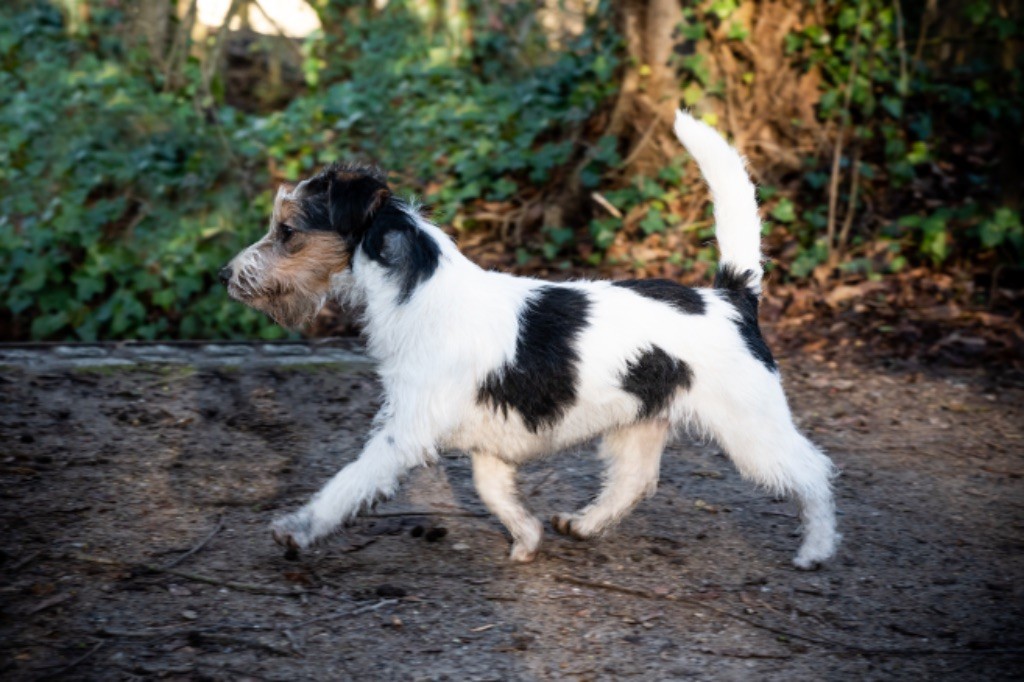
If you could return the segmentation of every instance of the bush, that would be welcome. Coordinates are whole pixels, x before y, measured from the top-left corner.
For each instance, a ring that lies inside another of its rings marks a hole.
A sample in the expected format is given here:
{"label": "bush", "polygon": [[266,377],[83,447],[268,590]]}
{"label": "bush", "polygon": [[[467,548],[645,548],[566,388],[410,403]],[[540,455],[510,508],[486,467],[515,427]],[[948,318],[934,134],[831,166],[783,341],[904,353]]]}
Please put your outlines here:
{"label": "bush", "polygon": [[248,188],[267,184],[264,177],[240,163],[225,143],[238,115],[230,110],[219,112],[220,122],[212,122],[181,94],[160,92],[141,74],[131,71],[117,41],[96,43],[96,34],[80,41],[67,36],[58,10],[40,4],[24,12],[0,14],[0,91],[10,94],[0,99],[0,254],[0,296],[6,303],[2,321],[5,338],[66,339],[250,336],[276,337],[284,333],[261,317],[229,302],[215,274],[240,247],[264,229],[269,198]]}
{"label": "bush", "polygon": [[90,34],[69,36],[56,9],[46,4],[2,13],[0,86],[15,94],[0,105],[0,135],[4,141],[0,177],[7,188],[0,200],[0,293],[8,305],[1,334],[8,338],[189,338],[282,335],[281,329],[226,298],[215,272],[263,230],[271,203],[269,164],[282,179],[293,180],[336,158],[361,156],[402,173],[404,187],[427,191],[441,220],[450,219],[471,200],[508,198],[524,182],[543,183],[573,148],[562,136],[581,125],[613,89],[614,43],[579,45],[509,81],[502,70],[477,69],[455,54],[444,56],[442,39],[427,40],[420,22],[396,2],[371,24],[359,25],[341,42],[323,38],[307,46],[311,62],[318,63],[317,54],[358,50],[360,58],[346,63],[344,80],[330,83],[317,76],[309,92],[278,113],[246,114],[227,105],[200,109],[193,94],[197,75],[177,92],[160,92],[159,79],[144,53],[125,54],[121,41],[103,38],[105,22],[115,26],[124,20],[116,11],[96,11]]}
{"label": "bush", "polygon": [[[286,333],[256,313],[229,300],[215,278],[221,265],[264,230],[276,181],[297,179],[331,160],[361,158],[388,167],[400,188],[417,192],[433,205],[437,221],[472,231],[514,214],[527,239],[503,250],[511,267],[600,267],[620,273],[645,271],[648,255],[660,260],[651,271],[674,277],[692,269],[703,274],[714,261],[711,220],[681,154],[672,140],[648,139],[639,119],[628,133],[605,134],[623,73],[633,70],[643,92],[647,65],[634,63],[613,25],[618,7],[601,1],[576,36],[550,36],[527,3],[464,4],[446,27],[424,11],[434,6],[393,0],[382,9],[343,0],[317,0],[327,31],[303,42],[305,86],[279,111],[226,101],[226,74],[199,60],[219,50],[195,45],[180,74],[170,79],[137,41],[126,40],[128,2],[75,0],[91,9],[90,19],[69,32],[56,5],[38,0],[0,7],[0,240],[0,339],[43,339],[275,337]],[[975,0],[956,5],[927,42],[913,32],[936,21],[925,8],[882,0],[822,0],[814,5],[753,3],[755,12],[794,13],[788,34],[770,46],[750,28],[751,15],[734,0],[686,3],[674,61],[682,100],[712,113],[725,100],[756,93],[783,113],[757,121],[759,130],[774,127],[788,166],[758,150],[769,240],[785,256],[784,277],[885,275],[913,264],[939,269],[968,264],[1024,264],[1024,238],[1014,192],[998,192],[996,158],[1007,159],[1021,123],[1021,24],[1003,9]],[[747,43],[759,39],[792,85],[813,76],[800,91],[807,114],[797,121],[753,67]],[[633,151],[646,144],[661,156],[643,172],[632,171]],[[601,203],[564,201],[563,211],[543,211],[565,199],[589,198],[596,191]],[[948,41],[951,21],[969,40]],[[497,230],[477,241],[496,247]],[[745,115],[765,116],[755,105]]]}

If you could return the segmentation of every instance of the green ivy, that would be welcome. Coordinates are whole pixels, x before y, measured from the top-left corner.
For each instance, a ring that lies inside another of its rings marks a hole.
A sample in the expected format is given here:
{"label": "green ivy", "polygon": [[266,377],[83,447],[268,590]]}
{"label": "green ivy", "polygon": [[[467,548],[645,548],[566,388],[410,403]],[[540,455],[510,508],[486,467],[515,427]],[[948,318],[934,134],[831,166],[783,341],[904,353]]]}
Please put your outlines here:
{"label": "green ivy", "polygon": [[[265,319],[229,302],[215,276],[218,268],[261,230],[268,207],[268,195],[249,196],[217,129],[222,123],[211,123],[182,95],[163,93],[127,67],[117,50],[92,50],[67,34],[58,11],[44,3],[18,13],[0,13],[0,141],[0,296],[5,302],[4,322],[18,337],[79,339],[243,336],[279,334]],[[258,175],[247,180],[264,184]]]}

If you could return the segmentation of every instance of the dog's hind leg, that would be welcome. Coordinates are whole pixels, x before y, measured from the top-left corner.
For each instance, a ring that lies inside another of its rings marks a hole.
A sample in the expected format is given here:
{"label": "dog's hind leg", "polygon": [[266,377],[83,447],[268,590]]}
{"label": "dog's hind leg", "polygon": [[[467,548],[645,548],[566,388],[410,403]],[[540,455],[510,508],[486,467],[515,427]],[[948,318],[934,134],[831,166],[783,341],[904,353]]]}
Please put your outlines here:
{"label": "dog's hind leg", "polygon": [[601,443],[599,455],[606,463],[605,482],[600,495],[588,506],[573,514],[556,514],[552,519],[552,524],[557,532],[582,539],[595,536],[620,520],[641,500],[654,494],[658,481],[661,457],[667,438],[669,427],[668,422],[659,420],[644,422],[621,428],[606,435]]}
{"label": "dog's hind leg", "polygon": [[473,478],[475,486],[482,500],[489,510],[495,514],[512,535],[513,543],[510,558],[518,562],[529,562],[535,558],[542,538],[543,528],[539,520],[529,512],[518,497],[515,481],[516,470],[514,466],[490,454],[476,452],[472,454]]}
{"label": "dog's hind leg", "polygon": [[830,481],[836,471],[830,459],[799,432],[793,423],[778,377],[765,374],[762,379],[751,373],[745,383],[730,382],[718,385],[716,393],[706,392],[692,396],[701,423],[709,428],[744,477],[772,491],[795,496],[800,506],[804,540],[793,562],[798,568],[811,569],[833,555],[840,538],[836,531],[834,506]]}

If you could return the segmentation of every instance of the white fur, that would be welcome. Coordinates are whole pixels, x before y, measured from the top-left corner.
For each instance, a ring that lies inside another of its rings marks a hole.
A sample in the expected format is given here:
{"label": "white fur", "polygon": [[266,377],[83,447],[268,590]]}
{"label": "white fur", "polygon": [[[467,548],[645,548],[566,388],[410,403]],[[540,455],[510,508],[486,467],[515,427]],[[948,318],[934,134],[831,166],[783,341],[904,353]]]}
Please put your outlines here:
{"label": "white fur", "polygon": [[760,247],[761,222],[758,213],[755,189],[747,174],[745,160],[713,128],[683,112],[678,110],[674,130],[677,136],[697,162],[712,192],[716,224],[716,235],[720,252],[720,263],[735,265],[739,272],[750,271],[749,285],[756,293],[760,293],[763,274]]}
{"label": "white fur", "polygon": [[[701,290],[707,312],[692,316],[608,282],[579,281],[562,285],[585,291],[591,302],[589,322],[576,343],[579,359],[577,401],[554,426],[531,433],[514,410],[504,413],[478,401],[478,388],[488,374],[514,359],[519,325],[518,315],[529,295],[547,282],[485,271],[466,259],[439,228],[417,217],[419,227],[440,244],[442,261],[432,277],[419,284],[407,302],[398,304],[399,285],[383,267],[358,250],[351,273],[337,278],[336,293],[364,306],[368,351],[378,362],[386,398],[374,432],[360,457],[337,473],[308,505],[274,523],[275,538],[287,545],[305,547],[327,535],[371,503],[394,492],[401,477],[413,467],[434,462],[440,449],[458,449],[472,455],[475,484],[485,504],[498,516],[513,536],[512,559],[529,560],[537,553],[542,526],[517,497],[514,479],[517,464],[603,435],[600,454],[607,463],[606,485],[599,497],[582,511],[555,516],[555,528],[587,538],[607,529],[656,488],[660,458],[667,438],[682,427],[695,427],[717,439],[744,477],[774,492],[794,495],[800,502],[806,538],[794,562],[805,569],[832,556],[837,542],[830,484],[832,462],[795,429],[778,376],[750,354],[734,323],[736,310],[715,290]],[[751,184],[738,154],[712,129],[681,113],[675,128],[708,177],[714,195],[723,260],[760,276],[759,222]],[[639,400],[621,388],[622,367],[653,343],[688,364],[694,374],[691,388],[678,391],[667,408],[647,421],[637,422]]]}

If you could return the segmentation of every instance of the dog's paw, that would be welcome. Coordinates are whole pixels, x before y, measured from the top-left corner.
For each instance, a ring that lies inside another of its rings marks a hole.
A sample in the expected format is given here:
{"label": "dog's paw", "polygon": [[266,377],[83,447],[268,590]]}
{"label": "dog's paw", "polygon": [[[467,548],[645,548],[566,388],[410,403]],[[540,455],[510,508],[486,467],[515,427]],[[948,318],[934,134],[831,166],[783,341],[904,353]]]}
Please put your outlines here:
{"label": "dog's paw", "polygon": [[579,540],[585,540],[589,538],[589,535],[581,531],[579,518],[576,515],[570,514],[557,513],[551,519],[551,524],[554,530],[559,534]]}
{"label": "dog's paw", "polygon": [[315,539],[313,535],[313,520],[309,513],[300,511],[275,520],[271,525],[271,531],[274,541],[292,553],[306,549],[312,545]]}
{"label": "dog's paw", "polygon": [[531,546],[525,543],[517,542],[513,544],[510,555],[510,560],[517,563],[529,563],[535,560],[539,553],[539,544],[535,544]]}
{"label": "dog's paw", "polygon": [[808,571],[818,570],[829,559],[835,554],[837,546],[841,538],[840,534],[832,532],[820,532],[811,534],[807,537],[793,560],[793,565],[798,569]]}
{"label": "dog's paw", "polygon": [[797,569],[805,571],[815,571],[821,569],[826,560],[832,556],[833,550],[829,549],[825,551],[815,550],[815,548],[802,547],[794,558],[792,563]]}
{"label": "dog's paw", "polygon": [[514,538],[510,555],[510,560],[519,563],[526,563],[534,561],[538,555],[543,535],[543,525],[537,518],[530,518],[527,523],[517,529],[517,533]]}
{"label": "dog's paw", "polygon": [[793,565],[798,569],[804,571],[814,571],[818,570],[822,567],[823,563],[822,561],[815,559],[800,558],[799,556],[793,559]]}

